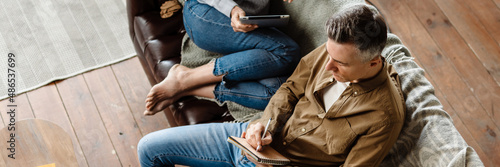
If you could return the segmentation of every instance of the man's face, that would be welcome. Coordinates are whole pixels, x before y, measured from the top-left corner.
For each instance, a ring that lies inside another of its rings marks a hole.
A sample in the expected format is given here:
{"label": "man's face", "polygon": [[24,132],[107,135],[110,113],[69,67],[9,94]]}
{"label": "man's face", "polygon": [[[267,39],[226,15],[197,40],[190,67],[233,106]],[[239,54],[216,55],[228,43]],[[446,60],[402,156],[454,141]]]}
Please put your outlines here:
{"label": "man's face", "polygon": [[370,61],[366,62],[362,62],[357,54],[356,47],[355,45],[350,43],[344,44],[340,44],[330,39],[328,39],[326,46],[327,51],[329,55],[329,61],[325,67],[327,71],[332,71],[334,77],[336,81],[343,82],[349,82],[356,83],[361,79],[365,79],[368,74],[368,70],[370,70]]}

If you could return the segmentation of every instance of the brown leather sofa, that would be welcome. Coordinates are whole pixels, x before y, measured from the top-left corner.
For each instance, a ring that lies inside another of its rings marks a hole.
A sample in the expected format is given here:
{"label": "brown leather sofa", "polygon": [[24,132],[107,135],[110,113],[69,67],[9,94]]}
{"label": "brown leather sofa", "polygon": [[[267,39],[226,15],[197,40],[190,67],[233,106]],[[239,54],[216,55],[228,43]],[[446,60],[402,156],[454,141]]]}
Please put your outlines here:
{"label": "brown leather sofa", "polygon": [[[166,19],[160,18],[160,6],[166,0],[127,0],[127,9],[130,33],[137,55],[148,78],[152,86],[162,81],[166,76],[170,68],[175,64],[180,63],[181,42],[185,32],[183,25],[182,12],[178,12],[171,17]],[[205,100],[200,100],[194,97],[184,97],[163,111],[166,116],[171,127],[201,123],[231,121],[235,119],[230,114],[226,107],[221,107],[217,104],[213,102]]]}

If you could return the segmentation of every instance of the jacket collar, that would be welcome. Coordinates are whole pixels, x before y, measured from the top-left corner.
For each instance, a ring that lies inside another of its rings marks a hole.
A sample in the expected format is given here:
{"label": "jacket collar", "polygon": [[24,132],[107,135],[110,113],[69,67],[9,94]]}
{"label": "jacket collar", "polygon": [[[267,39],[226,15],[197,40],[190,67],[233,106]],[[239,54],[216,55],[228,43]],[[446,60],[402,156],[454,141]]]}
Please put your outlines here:
{"label": "jacket collar", "polygon": [[[368,92],[376,88],[386,81],[388,77],[388,66],[386,62],[385,63],[385,58],[381,57],[382,58],[383,66],[379,73],[375,76],[367,80],[362,81],[357,83],[351,83],[349,84],[352,88],[355,93],[355,96],[358,95]],[[320,82],[317,83],[315,87],[315,92],[321,90],[335,82],[336,82],[333,76],[331,73],[324,70]]]}
{"label": "jacket collar", "polygon": [[355,97],[357,95],[363,94],[372,90],[378,87],[385,82],[388,78],[388,66],[383,58],[383,66],[381,70],[373,77],[367,80],[362,81],[357,83],[351,83],[350,85],[355,93]]}

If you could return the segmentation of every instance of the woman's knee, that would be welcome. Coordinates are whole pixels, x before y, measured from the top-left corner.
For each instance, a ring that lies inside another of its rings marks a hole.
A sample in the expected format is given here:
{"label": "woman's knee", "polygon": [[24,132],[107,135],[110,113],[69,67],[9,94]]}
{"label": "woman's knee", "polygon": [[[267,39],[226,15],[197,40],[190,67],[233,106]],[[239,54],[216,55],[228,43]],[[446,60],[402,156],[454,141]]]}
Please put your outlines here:
{"label": "woman's knee", "polygon": [[272,52],[275,55],[279,56],[279,58],[280,64],[276,65],[284,71],[283,75],[287,75],[293,71],[299,62],[301,58],[300,53],[300,48],[296,43],[292,41],[291,43],[283,46],[278,49],[278,51]]}
{"label": "woman's knee", "polygon": [[290,41],[290,42],[287,46],[288,54],[291,55],[291,64],[295,67],[297,65],[301,58],[300,47],[295,41]]}
{"label": "woman's knee", "polygon": [[300,54],[300,46],[294,41],[290,38],[286,38],[282,39],[278,39],[278,41],[276,41],[277,45],[271,52],[273,55],[278,56],[282,61],[288,65],[296,65],[299,61],[301,57]]}

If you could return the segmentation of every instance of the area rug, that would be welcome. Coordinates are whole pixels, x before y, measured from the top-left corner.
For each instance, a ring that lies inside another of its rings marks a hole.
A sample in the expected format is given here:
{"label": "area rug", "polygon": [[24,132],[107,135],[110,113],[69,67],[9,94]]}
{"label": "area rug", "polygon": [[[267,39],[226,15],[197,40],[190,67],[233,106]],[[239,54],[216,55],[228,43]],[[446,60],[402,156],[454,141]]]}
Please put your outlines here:
{"label": "area rug", "polygon": [[3,1],[0,5],[0,99],[6,99],[9,89],[15,88],[15,93],[20,94],[37,88],[57,80],[64,79],[91,70],[118,62],[134,56],[135,52],[129,34],[125,1],[121,0],[49,0],[45,1],[37,0],[18,0],[14,1]]}

